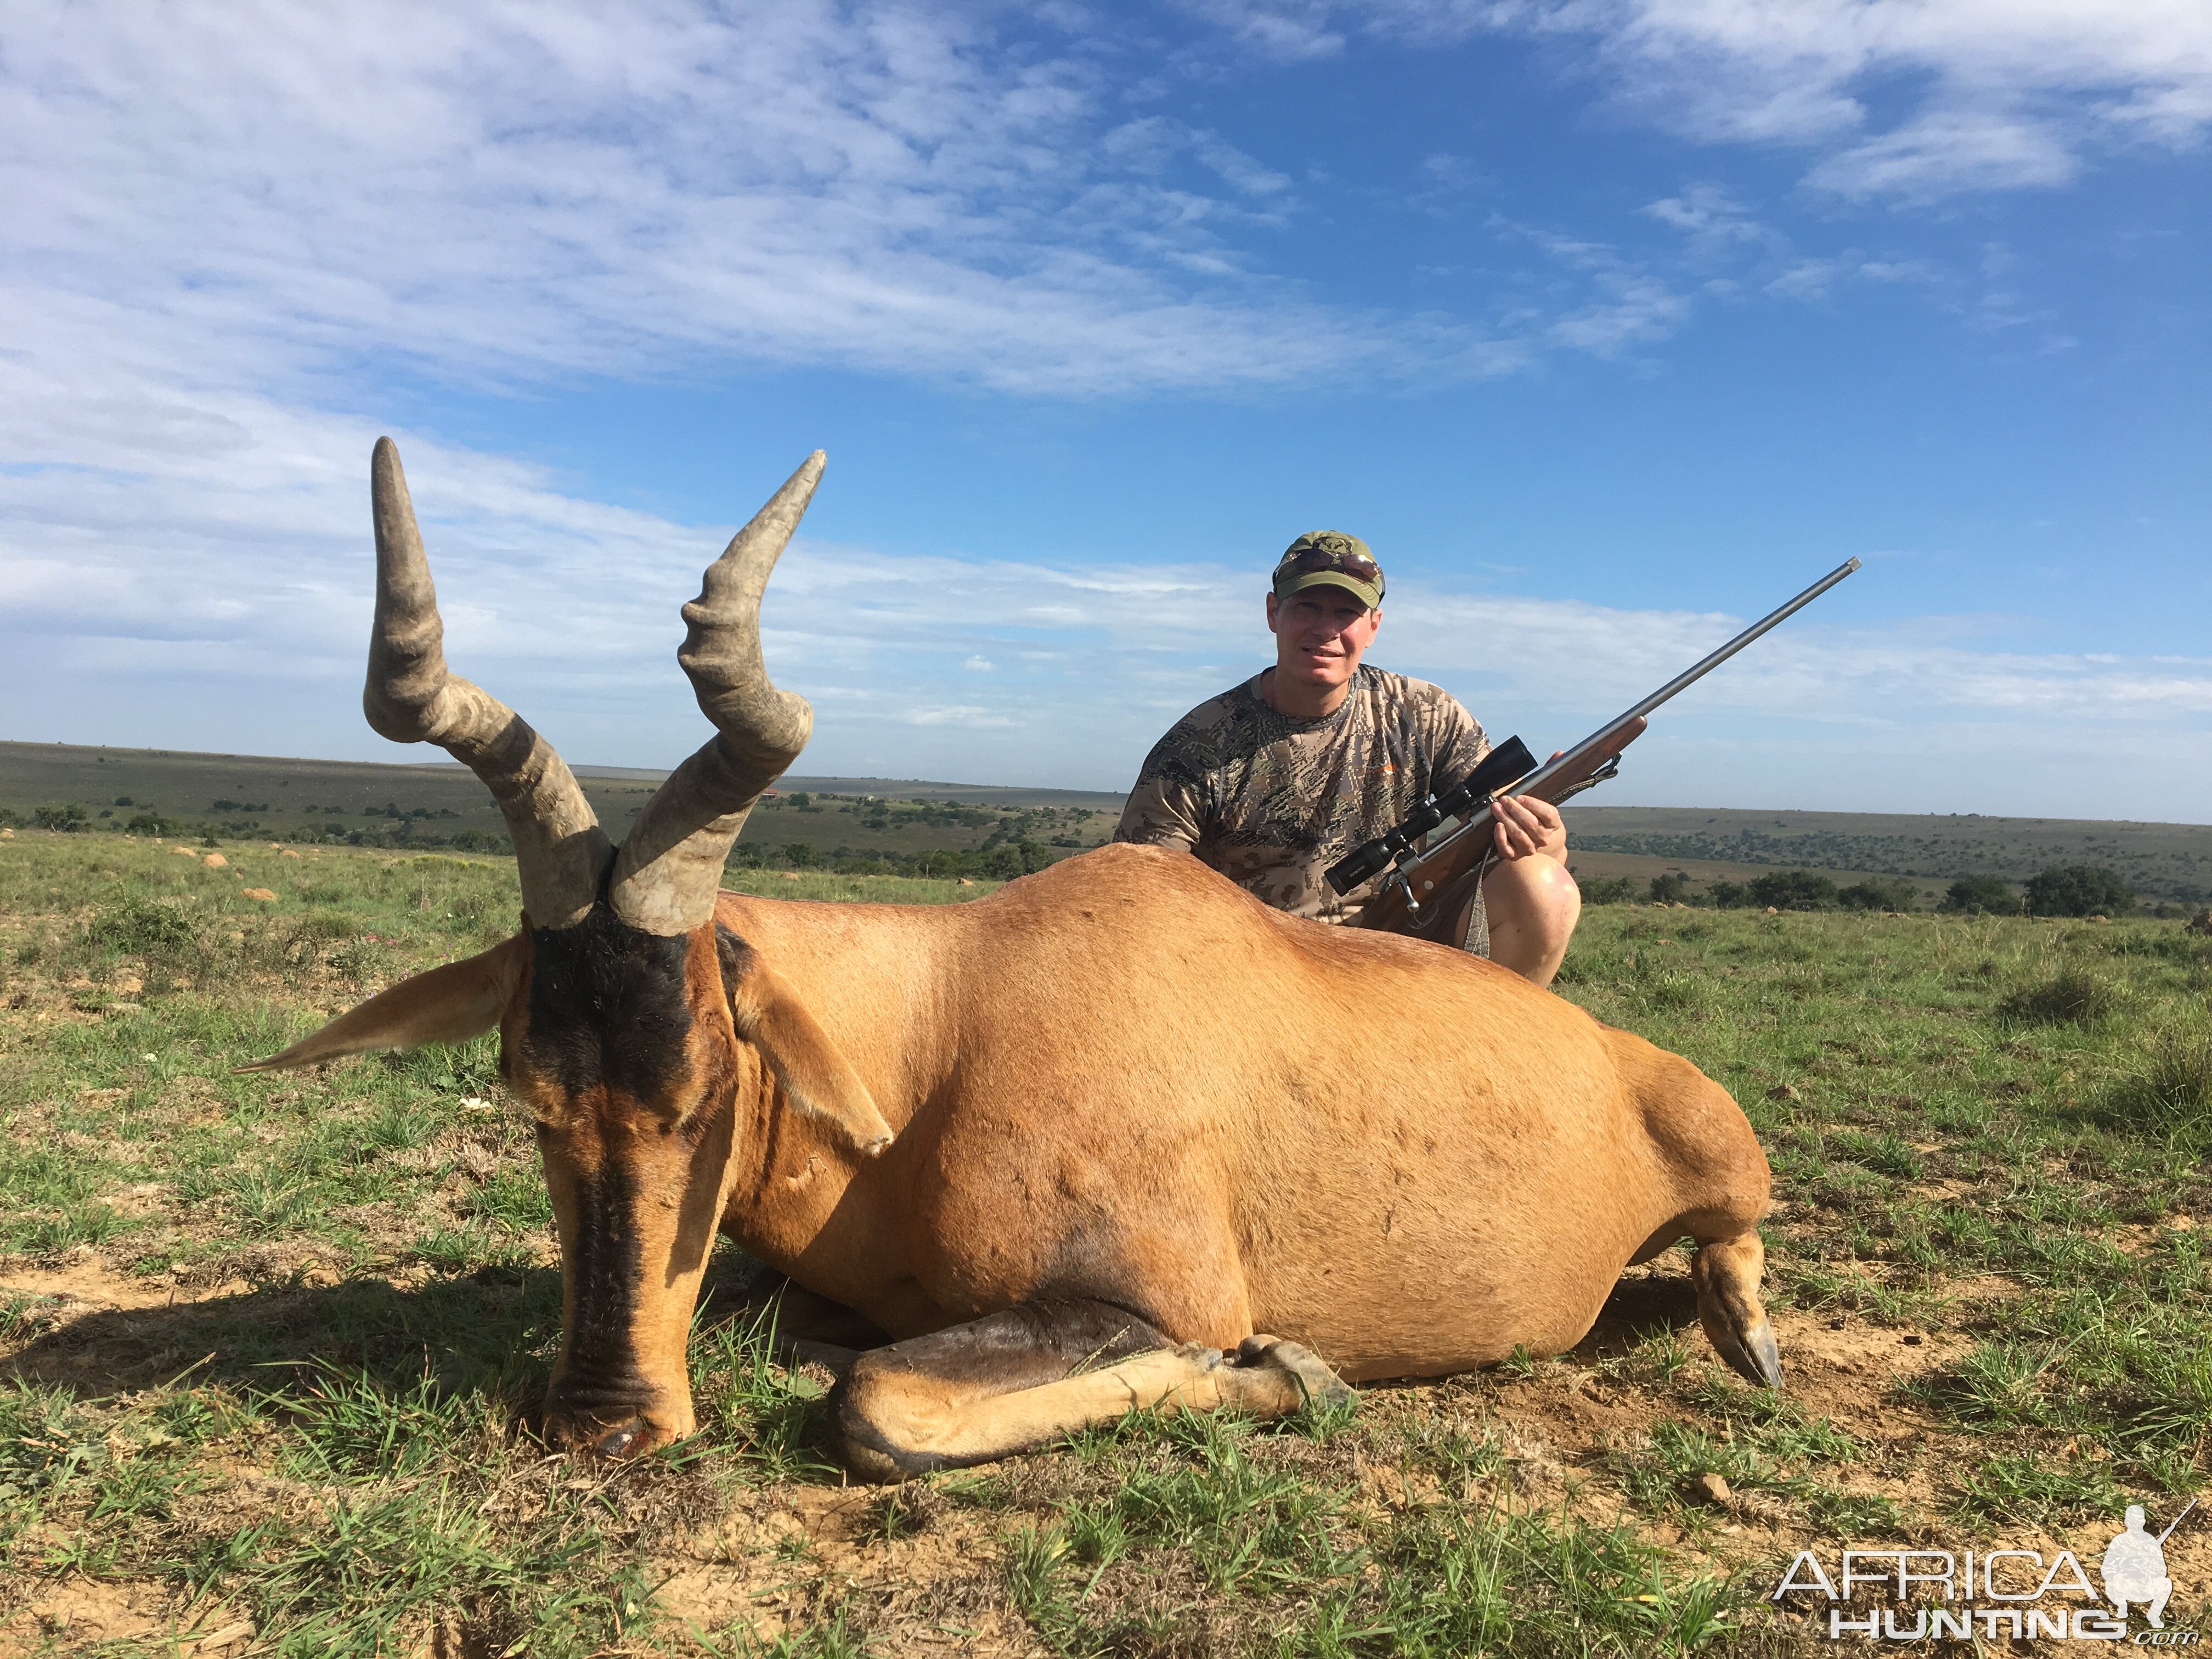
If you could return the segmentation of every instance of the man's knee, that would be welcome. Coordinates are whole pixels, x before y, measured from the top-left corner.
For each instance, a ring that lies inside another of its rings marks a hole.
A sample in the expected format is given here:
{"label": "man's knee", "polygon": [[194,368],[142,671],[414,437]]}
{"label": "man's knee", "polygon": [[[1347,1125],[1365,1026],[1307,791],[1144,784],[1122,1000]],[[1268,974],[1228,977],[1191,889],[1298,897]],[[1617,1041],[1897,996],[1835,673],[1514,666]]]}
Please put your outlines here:
{"label": "man's knee", "polygon": [[1535,855],[1497,867],[1486,883],[1486,898],[1492,911],[1493,927],[1504,916],[1547,937],[1562,937],[1571,933],[1578,921],[1582,902],[1579,887],[1565,866],[1547,856]]}
{"label": "man's knee", "polygon": [[1548,985],[1565,952],[1581,910],[1580,890],[1563,866],[1547,856],[1534,855],[1495,866],[1484,881],[1483,889],[1490,933],[1492,958],[1540,986]]}

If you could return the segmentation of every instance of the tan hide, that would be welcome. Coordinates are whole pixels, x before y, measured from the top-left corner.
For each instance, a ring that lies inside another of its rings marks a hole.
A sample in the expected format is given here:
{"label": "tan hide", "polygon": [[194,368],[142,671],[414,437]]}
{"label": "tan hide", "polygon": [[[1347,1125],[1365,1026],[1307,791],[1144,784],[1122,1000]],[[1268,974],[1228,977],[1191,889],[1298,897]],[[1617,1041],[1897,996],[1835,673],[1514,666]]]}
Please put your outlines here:
{"label": "tan hide", "polygon": [[870,1158],[879,1156],[892,1143],[893,1134],[861,1078],[803,1004],[789,983],[748,950],[724,969],[737,1035],[757,1046],[790,1103],[803,1113],[831,1124],[854,1149]]}

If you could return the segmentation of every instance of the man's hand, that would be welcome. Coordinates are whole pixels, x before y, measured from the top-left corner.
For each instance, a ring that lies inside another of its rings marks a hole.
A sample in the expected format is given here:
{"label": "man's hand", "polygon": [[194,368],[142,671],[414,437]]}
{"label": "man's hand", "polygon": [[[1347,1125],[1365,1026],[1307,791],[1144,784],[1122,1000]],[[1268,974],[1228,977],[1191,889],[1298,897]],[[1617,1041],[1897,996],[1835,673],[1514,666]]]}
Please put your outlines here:
{"label": "man's hand", "polygon": [[[1510,862],[1540,853],[1564,865],[1567,857],[1566,836],[1559,810],[1550,802],[1529,797],[1501,796],[1492,803],[1494,849],[1498,859]],[[1556,751],[1552,758],[1556,761],[1564,751]]]}
{"label": "man's hand", "polygon": [[1567,855],[1566,836],[1559,808],[1544,800],[1517,797],[1503,797],[1492,802],[1494,848],[1498,858],[1511,862],[1539,853],[1563,864]]}

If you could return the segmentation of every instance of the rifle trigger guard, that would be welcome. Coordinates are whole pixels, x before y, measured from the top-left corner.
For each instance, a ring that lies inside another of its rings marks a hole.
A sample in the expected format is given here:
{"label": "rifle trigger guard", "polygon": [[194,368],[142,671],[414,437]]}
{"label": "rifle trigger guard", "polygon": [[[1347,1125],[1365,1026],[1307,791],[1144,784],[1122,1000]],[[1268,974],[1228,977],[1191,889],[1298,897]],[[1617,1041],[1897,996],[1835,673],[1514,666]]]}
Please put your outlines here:
{"label": "rifle trigger guard", "polygon": [[1382,882],[1385,891],[1394,884],[1401,892],[1409,915],[1418,917],[1421,912],[1419,902],[1414,897],[1409,879],[1402,868],[1394,866]]}

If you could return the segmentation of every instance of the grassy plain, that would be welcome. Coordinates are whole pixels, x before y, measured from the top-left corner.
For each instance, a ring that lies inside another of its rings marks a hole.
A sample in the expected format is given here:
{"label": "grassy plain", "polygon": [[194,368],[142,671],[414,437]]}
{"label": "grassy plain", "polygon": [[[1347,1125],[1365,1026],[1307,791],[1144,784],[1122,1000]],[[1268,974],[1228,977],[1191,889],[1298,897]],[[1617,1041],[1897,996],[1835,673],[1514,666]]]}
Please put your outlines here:
{"label": "grassy plain", "polygon": [[[846,1487],[820,1454],[820,1376],[770,1364],[764,1334],[732,1317],[747,1264],[722,1261],[693,1347],[702,1432],[675,1452],[625,1467],[547,1459],[527,1431],[558,1323],[558,1279],[530,1129],[501,1098],[489,1042],[274,1079],[228,1074],[395,977],[496,939],[515,913],[513,867],[501,860],[227,845],[222,866],[142,840],[21,832],[0,843],[0,1653],[547,1655],[638,1652],[1414,1655],[1832,1651],[1818,1607],[1766,1599],[1795,1552],[1879,1542],[2100,1551],[2131,1498],[2161,1527],[2203,1483],[2212,1377],[2202,1220],[2212,1221],[2212,943],[2175,925],[1610,908],[1588,915],[1561,993],[1694,1059],[1735,1092],[1759,1128],[1778,1176],[1768,1280],[1791,1389],[1765,1396],[1723,1370],[1698,1329],[1680,1255],[1626,1276],[1591,1336],[1571,1353],[1434,1384],[1364,1389],[1356,1412],[1277,1425],[1136,1419],[1027,1457],[888,1492]],[[798,896],[959,900],[981,887],[750,872],[747,886]],[[2182,1622],[2202,1617],[2212,1553],[2192,1520],[2166,1546]]]}

